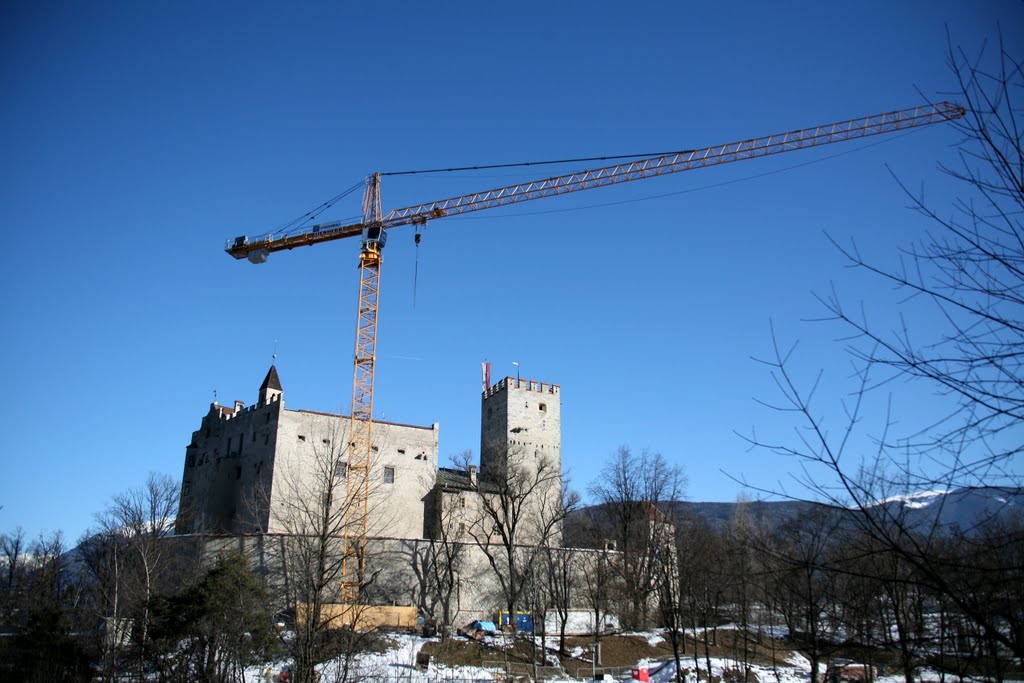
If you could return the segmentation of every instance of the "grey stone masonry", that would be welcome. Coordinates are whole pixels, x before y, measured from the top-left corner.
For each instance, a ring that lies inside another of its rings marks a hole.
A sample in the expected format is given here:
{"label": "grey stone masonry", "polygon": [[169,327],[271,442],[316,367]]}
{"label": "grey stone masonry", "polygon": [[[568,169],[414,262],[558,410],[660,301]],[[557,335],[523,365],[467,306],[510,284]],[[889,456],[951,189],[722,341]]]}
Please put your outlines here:
{"label": "grey stone masonry", "polygon": [[[276,369],[272,367],[260,390],[258,403],[247,407],[239,400],[232,408],[213,403],[186,448],[181,498],[176,525],[177,533],[253,533],[285,531],[277,515],[283,495],[295,495],[295,478],[314,477],[314,461],[327,457],[343,471],[346,466],[350,416],[286,408]],[[424,504],[436,481],[438,458],[438,424],[429,427],[374,421],[372,442],[371,487],[375,492],[369,527],[378,533],[399,538],[423,538],[425,531]]]}
{"label": "grey stone masonry", "polygon": [[560,385],[505,376],[482,394],[481,421],[481,478],[491,479],[503,477],[510,453],[535,460],[547,459],[561,472],[560,391]]}

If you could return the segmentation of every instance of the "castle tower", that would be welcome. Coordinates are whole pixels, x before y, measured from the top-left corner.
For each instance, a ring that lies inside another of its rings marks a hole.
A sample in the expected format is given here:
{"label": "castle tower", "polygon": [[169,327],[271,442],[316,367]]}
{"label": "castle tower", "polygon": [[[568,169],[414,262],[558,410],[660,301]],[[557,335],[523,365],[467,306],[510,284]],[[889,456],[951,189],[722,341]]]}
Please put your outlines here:
{"label": "castle tower", "polygon": [[275,365],[272,365],[259,389],[259,398],[258,405],[266,405],[275,400],[279,400],[283,393],[282,387],[279,378]]}
{"label": "castle tower", "polygon": [[533,469],[544,460],[551,465],[553,472],[561,473],[560,412],[559,385],[510,377],[506,377],[487,389],[482,395],[481,436],[481,478],[499,481],[505,477],[510,462]]}

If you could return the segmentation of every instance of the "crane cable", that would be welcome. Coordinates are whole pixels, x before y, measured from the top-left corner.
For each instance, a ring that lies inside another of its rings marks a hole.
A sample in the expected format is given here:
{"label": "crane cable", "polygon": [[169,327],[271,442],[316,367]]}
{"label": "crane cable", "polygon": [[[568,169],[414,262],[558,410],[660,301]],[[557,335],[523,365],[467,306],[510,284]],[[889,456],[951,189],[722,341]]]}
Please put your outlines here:
{"label": "crane cable", "polygon": [[415,170],[384,172],[380,173],[381,176],[395,176],[466,171],[471,170],[482,170],[550,165],[595,161],[601,161],[661,156],[690,153],[695,150],[675,150],[677,151],[641,153],[632,154],[574,158],[568,159],[531,162],[520,162],[460,167]]}
{"label": "crane cable", "polygon": [[305,228],[307,224],[342,199],[348,196],[357,190],[363,187],[365,181],[361,180],[352,186],[296,218],[280,226],[272,233],[274,236],[289,235],[293,234]]}

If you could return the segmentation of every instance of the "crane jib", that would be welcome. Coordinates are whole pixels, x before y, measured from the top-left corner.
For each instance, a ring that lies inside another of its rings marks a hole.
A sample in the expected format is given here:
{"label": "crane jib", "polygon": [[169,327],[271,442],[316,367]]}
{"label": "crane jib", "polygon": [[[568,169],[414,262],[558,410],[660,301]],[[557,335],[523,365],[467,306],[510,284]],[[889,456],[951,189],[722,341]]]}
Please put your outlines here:
{"label": "crane jib", "polygon": [[[704,148],[684,151],[512,185],[393,210],[384,216],[379,225],[386,229],[412,224],[423,225],[429,220],[494,208],[557,195],[782,153],[850,140],[895,132],[961,118],[966,112],[959,104],[943,102],[933,104]],[[365,227],[362,223],[346,225],[334,221],[315,225],[303,233],[282,237],[271,235],[252,240],[241,236],[228,243],[226,251],[237,259],[248,258],[255,262],[263,262],[269,253],[362,235]]]}

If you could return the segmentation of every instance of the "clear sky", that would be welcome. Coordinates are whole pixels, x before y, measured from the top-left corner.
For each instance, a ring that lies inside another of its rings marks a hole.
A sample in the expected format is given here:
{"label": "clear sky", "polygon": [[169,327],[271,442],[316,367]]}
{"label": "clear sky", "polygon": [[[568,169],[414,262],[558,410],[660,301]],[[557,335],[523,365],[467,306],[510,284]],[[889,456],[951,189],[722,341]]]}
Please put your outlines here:
{"label": "clear sky", "polygon": [[[276,347],[287,406],[317,410],[348,410],[359,244],[346,240],[272,256],[262,267],[235,261],[223,252],[225,239],[271,231],[374,172],[694,148],[906,107],[953,90],[945,62],[946,30],[971,53],[1001,28],[1010,48],[1023,55],[1024,2],[981,0],[847,3],[399,2],[5,2],[0,10],[0,224],[4,237],[0,339],[2,345],[0,531],[63,529],[73,541],[115,493],[141,484],[150,470],[181,476],[185,446],[213,398],[253,402]],[[687,468],[690,500],[733,500],[742,489],[729,475],[770,486],[797,465],[748,448],[734,431],[786,434],[793,424],[754,401],[776,397],[766,370],[751,359],[770,351],[769,320],[784,341],[799,341],[799,369],[808,379],[821,367],[838,397],[847,371],[834,327],[807,321],[822,314],[814,295],[833,287],[884,320],[893,294],[847,269],[824,235],[850,240],[886,264],[928,226],[912,213],[889,171],[947,205],[953,190],[935,166],[954,162],[956,135],[949,126],[687,173],[430,223],[417,254],[408,227],[391,233],[383,268],[376,399],[378,418],[414,424],[440,423],[441,457],[479,447],[480,361],[490,359],[495,377],[516,372],[562,386],[563,464],[583,489],[618,445],[655,449]],[[384,178],[384,210],[571,169],[547,168]],[[359,215],[359,193],[322,216],[325,220]],[[931,406],[921,397],[896,406],[910,416]]]}

